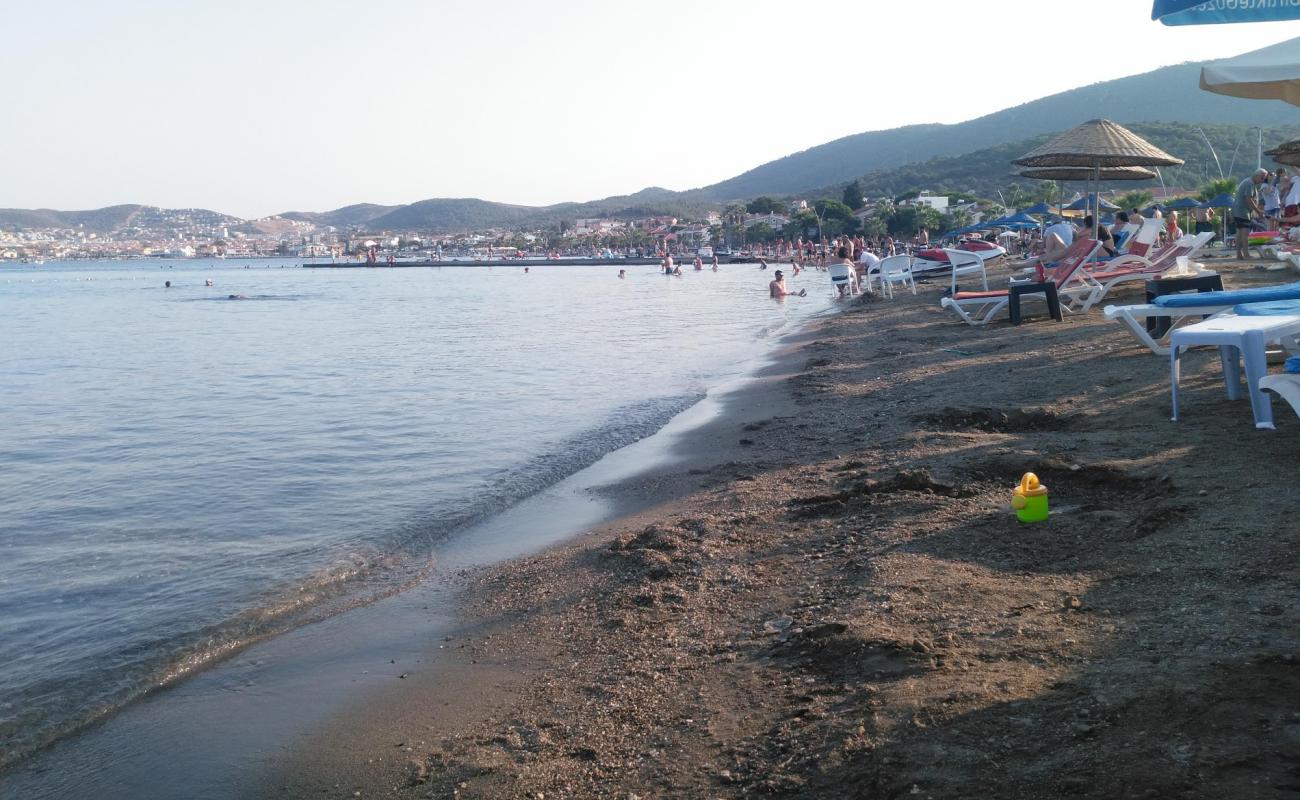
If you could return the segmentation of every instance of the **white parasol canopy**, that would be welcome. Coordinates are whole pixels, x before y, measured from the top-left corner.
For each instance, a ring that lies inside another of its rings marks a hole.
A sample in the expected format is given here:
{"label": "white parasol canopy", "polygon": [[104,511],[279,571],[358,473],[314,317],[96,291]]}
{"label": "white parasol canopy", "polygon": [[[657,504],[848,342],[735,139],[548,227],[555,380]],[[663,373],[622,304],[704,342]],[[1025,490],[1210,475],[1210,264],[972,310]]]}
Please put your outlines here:
{"label": "white parasol canopy", "polygon": [[1206,64],[1201,71],[1200,88],[1214,93],[1250,99],[1276,99],[1300,107],[1300,38],[1295,38],[1234,57]]}

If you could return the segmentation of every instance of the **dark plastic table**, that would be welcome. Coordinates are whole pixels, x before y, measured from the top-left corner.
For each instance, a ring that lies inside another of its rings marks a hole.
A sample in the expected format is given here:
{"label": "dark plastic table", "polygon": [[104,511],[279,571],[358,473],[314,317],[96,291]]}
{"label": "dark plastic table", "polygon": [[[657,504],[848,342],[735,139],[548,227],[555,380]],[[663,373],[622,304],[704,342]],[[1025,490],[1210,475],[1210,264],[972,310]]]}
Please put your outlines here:
{"label": "dark plastic table", "polygon": [[[1195,291],[1199,293],[1223,290],[1221,275],[1215,274],[1197,275],[1186,277],[1176,277],[1158,278],[1146,281],[1146,302],[1151,304],[1157,296]],[[1147,317],[1146,326],[1153,339],[1158,340],[1166,334],[1172,325],[1172,318],[1165,316]]]}
{"label": "dark plastic table", "polygon": [[1062,317],[1056,283],[1052,281],[1041,282],[1021,283],[1011,284],[1009,288],[1009,308],[1010,320],[1013,325],[1019,325],[1022,321],[1020,302],[1021,296],[1027,294],[1043,294],[1047,302],[1049,313],[1057,321],[1062,321]]}

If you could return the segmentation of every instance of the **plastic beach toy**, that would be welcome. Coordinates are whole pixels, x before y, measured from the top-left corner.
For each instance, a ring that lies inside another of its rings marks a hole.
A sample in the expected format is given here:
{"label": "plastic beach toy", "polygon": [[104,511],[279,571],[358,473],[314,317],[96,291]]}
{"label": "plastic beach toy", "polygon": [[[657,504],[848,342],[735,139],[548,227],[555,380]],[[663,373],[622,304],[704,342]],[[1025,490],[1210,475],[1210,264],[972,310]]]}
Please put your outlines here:
{"label": "plastic beach toy", "polygon": [[1037,476],[1031,472],[1026,472],[1022,478],[1019,484],[1015,487],[1011,504],[1020,522],[1033,522],[1047,520],[1049,515],[1048,496],[1047,487],[1041,484]]}

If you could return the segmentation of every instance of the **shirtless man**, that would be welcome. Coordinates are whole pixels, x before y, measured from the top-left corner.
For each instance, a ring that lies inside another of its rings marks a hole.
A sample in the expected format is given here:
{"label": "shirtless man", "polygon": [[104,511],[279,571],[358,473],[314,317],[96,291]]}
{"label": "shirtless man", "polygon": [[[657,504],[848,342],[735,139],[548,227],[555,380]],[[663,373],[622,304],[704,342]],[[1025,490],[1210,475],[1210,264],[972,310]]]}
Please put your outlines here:
{"label": "shirtless man", "polygon": [[770,297],[776,299],[797,295],[800,296],[806,296],[806,289],[796,293],[788,290],[785,284],[783,273],[781,270],[776,270],[774,274],[774,278],[769,284],[769,289]]}

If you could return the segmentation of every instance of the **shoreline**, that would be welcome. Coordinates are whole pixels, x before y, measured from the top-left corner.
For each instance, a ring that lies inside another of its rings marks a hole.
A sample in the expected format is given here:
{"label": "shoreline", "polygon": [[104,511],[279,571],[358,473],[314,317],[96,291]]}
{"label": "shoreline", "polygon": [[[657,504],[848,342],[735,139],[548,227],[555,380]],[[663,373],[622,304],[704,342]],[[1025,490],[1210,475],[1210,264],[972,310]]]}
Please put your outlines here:
{"label": "shoreline", "polygon": [[[281,755],[260,796],[502,797],[835,796],[1266,796],[1294,789],[1300,667],[1293,553],[1300,531],[1277,524],[1300,510],[1289,492],[1268,491],[1267,475],[1287,475],[1299,423],[1280,407],[1276,434],[1251,431],[1249,409],[1223,399],[1216,357],[1204,352],[1184,361],[1184,422],[1167,421],[1167,366],[1098,314],[974,330],[939,310],[933,285],[917,296],[857,306],[810,326],[739,404],[693,436],[685,454],[712,453],[709,466],[679,463],[674,474],[647,474],[609,491],[653,501],[644,509],[541,553],[466,574],[461,608],[472,624],[450,638],[424,641],[447,665],[388,683]],[[1040,526],[1020,526],[1005,508],[1012,484],[1032,467],[1052,491],[1053,518]],[[1236,268],[1230,284],[1267,283],[1271,275]],[[1141,302],[1138,283],[1117,301]]]}
{"label": "shoreline", "polygon": [[[350,685],[386,679],[389,663],[431,662],[437,656],[411,644],[416,634],[429,632],[428,609],[438,613],[454,608],[460,571],[542,550],[568,540],[604,520],[618,518],[638,509],[640,498],[597,490],[608,481],[660,468],[666,473],[679,456],[677,449],[701,417],[712,418],[733,391],[763,368],[788,337],[797,337],[804,323],[776,332],[770,343],[650,436],[602,456],[598,461],[496,515],[465,528],[434,551],[440,564],[416,586],[316,622],[256,641],[175,683],[155,690],[8,767],[0,777],[0,793],[14,791],[31,797],[75,795],[98,783],[121,786],[152,779],[151,786],[132,786],[131,797],[170,797],[166,782],[189,778],[209,785],[205,797],[246,796],[247,775],[222,785],[220,763],[239,758],[242,750],[263,751],[319,723],[315,715],[336,712],[340,703],[369,692]],[[270,721],[257,699],[239,696],[247,690],[258,694],[273,706],[299,706]],[[238,727],[251,721],[252,728],[268,727],[270,733],[253,736],[254,744],[231,741]],[[185,717],[186,709],[230,720],[208,730]],[[529,524],[526,537],[512,538],[520,526],[517,516],[530,512],[546,516],[544,525]],[[447,615],[434,624],[438,631],[456,631],[463,622]],[[291,685],[307,669],[312,669],[311,687]],[[186,741],[182,749],[168,753],[173,738]],[[808,319],[813,322],[834,311],[834,307]],[[376,622],[388,630],[371,633]],[[299,709],[308,704],[320,707],[307,712]],[[360,628],[361,643],[338,643],[356,639]],[[127,750],[140,761],[128,763]],[[124,750],[120,740],[132,741]]]}

